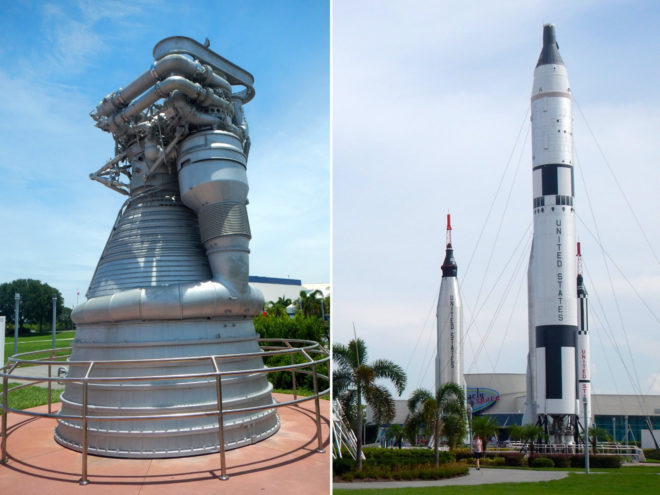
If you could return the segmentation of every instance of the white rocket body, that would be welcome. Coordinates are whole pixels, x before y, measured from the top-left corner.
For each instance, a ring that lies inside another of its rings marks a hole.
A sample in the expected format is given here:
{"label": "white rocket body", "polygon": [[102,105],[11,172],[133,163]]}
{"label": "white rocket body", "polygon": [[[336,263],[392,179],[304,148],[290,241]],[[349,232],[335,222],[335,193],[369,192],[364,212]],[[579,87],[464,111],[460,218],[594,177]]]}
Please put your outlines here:
{"label": "white rocket body", "polygon": [[590,364],[590,346],[588,328],[588,294],[584,285],[582,275],[578,273],[577,283],[578,305],[578,321],[577,344],[577,368],[578,390],[578,402],[580,410],[580,417],[584,416],[584,399],[587,398],[587,402],[591,404]]}
{"label": "white rocket body", "polygon": [[[453,256],[453,251],[451,243],[447,243],[446,256],[442,266],[442,277],[437,308],[437,350],[435,364],[435,382],[436,390],[445,383],[451,382],[463,387],[464,383],[463,371],[462,306],[457,279],[457,266]],[[452,229],[448,225],[448,231]]]}
{"label": "white rocket body", "polygon": [[575,229],[571,95],[567,72],[559,54],[554,34],[554,26],[546,25],[544,29],[544,44],[534,75],[531,106],[532,130],[534,235],[528,272],[529,308],[529,345],[528,369],[531,385],[528,389],[526,419],[535,422],[540,416],[557,442],[572,443],[572,418],[576,413],[576,339],[578,320],[575,258],[576,254]]}

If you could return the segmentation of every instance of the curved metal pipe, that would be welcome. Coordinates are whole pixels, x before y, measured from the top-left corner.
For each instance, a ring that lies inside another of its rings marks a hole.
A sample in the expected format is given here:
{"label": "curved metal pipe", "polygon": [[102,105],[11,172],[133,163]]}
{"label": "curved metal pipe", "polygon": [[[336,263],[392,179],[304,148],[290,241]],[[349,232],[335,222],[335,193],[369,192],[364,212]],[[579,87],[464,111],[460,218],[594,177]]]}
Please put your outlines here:
{"label": "curved metal pipe", "polygon": [[208,46],[205,46],[190,38],[182,36],[172,36],[164,39],[157,43],[153,50],[154,59],[159,60],[170,54],[187,54],[201,61],[209,64],[220,71],[232,85],[240,85],[245,87],[245,89],[232,95],[245,103],[249,102],[255,95],[254,84],[254,78],[250,73],[209,49]]}
{"label": "curved metal pipe", "polygon": [[160,99],[169,96],[169,94],[176,90],[180,91],[203,106],[211,106],[220,107],[232,116],[234,110],[233,105],[229,102],[219,97],[209,90],[181,76],[171,76],[163,81],[155,84],[152,88],[133,101],[128,107],[110,117],[114,124],[119,125],[123,122],[127,122],[133,117]]}
{"label": "curved metal pipe", "polygon": [[241,141],[234,133],[221,131],[204,131],[193,134],[184,140],[181,144],[177,161],[178,177],[181,201],[197,215],[199,223],[201,241],[205,248],[213,278],[229,288],[234,293],[240,295],[249,293],[249,241],[251,237],[246,207],[248,190],[246,171],[246,159]]}
{"label": "curved metal pipe", "polygon": [[232,317],[254,316],[262,312],[264,300],[260,290],[249,285],[248,291],[238,298],[225,286],[215,281],[150,287],[121,291],[109,296],[94,297],[75,307],[71,314],[72,321],[77,324],[83,324],[140,320],[178,320],[195,318]]}
{"label": "curved metal pipe", "polygon": [[231,95],[232,88],[228,81],[213,71],[212,67],[190,60],[185,55],[170,54],[155,62],[150,69],[142,74],[127,86],[108,95],[97,105],[96,110],[92,115],[96,120],[103,116],[108,116],[127,106],[136,98],[156,83],[173,75],[180,75],[201,83],[205,86],[219,88]]}
{"label": "curved metal pipe", "polygon": [[226,121],[220,117],[201,112],[187,102],[185,94],[175,91],[168,100],[176,110],[180,118],[185,122],[190,124],[199,125],[220,126],[224,129],[229,130],[238,136],[241,140],[244,139],[245,132],[242,128],[238,127],[231,123]]}

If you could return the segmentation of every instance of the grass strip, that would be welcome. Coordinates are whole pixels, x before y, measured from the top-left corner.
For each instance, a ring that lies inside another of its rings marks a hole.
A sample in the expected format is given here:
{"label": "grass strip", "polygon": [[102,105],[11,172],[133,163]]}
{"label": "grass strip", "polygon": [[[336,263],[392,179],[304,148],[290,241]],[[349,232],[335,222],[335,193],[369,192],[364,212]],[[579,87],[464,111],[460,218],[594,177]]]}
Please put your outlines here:
{"label": "grass strip", "polygon": [[582,495],[586,493],[595,493],[599,495],[619,495],[624,494],[647,495],[657,495],[660,485],[660,468],[648,466],[633,466],[609,471],[594,473],[590,475],[571,473],[568,477],[561,480],[531,483],[505,483],[482,485],[409,488],[375,489],[336,489],[332,492],[337,495],[367,495],[371,493],[376,493],[390,495],[434,495],[441,494],[490,495],[526,495],[532,493],[536,495]]}
{"label": "grass strip", "polygon": [[[48,390],[49,389],[37,386],[28,386],[28,387],[8,393],[8,407],[21,410],[39,406],[48,403]],[[63,390],[52,390],[52,403],[59,402]],[[17,382],[9,382],[8,387],[11,388],[20,384]]]}

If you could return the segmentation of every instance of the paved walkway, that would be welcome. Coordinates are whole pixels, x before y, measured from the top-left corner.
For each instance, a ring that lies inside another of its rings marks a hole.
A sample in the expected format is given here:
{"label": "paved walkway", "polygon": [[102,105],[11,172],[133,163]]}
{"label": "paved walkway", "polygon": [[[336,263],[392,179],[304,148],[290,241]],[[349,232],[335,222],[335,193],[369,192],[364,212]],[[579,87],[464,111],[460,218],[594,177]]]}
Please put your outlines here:
{"label": "paved walkway", "polygon": [[[13,375],[34,378],[48,377],[48,365],[36,365],[34,366],[26,366],[15,370]],[[56,378],[59,367],[68,368],[63,361],[59,366],[55,365],[52,365],[51,370],[52,376]],[[55,381],[51,381],[52,390],[64,389],[64,383],[59,383]],[[45,381],[31,384],[44,388],[48,388],[48,381]],[[24,383],[31,383],[30,381],[20,380],[13,378],[8,379],[13,382]]]}
{"label": "paved walkway", "polygon": [[[229,480],[219,481],[220,463],[218,454],[169,459],[123,459],[88,456],[88,486],[79,485],[82,455],[56,444],[52,436],[56,421],[48,418],[34,418],[16,414],[8,414],[7,451],[10,459],[6,465],[0,464],[0,495],[113,494],[131,495],[206,494],[212,493],[286,495],[309,494],[328,494],[330,490],[329,419],[329,401],[321,400],[322,430],[325,453],[316,453],[317,441],[313,400],[298,405],[279,408],[281,427],[278,433],[254,445],[226,451],[226,463]],[[272,394],[279,403],[293,398],[289,395]],[[45,412],[46,406],[33,409]]]}
{"label": "paved walkway", "polygon": [[568,471],[542,471],[507,469],[492,469],[484,468],[477,470],[471,467],[467,476],[460,477],[443,480],[415,481],[371,482],[333,483],[333,489],[378,489],[412,487],[458,486],[504,483],[515,483],[549,481],[561,479],[567,477],[569,473]]}

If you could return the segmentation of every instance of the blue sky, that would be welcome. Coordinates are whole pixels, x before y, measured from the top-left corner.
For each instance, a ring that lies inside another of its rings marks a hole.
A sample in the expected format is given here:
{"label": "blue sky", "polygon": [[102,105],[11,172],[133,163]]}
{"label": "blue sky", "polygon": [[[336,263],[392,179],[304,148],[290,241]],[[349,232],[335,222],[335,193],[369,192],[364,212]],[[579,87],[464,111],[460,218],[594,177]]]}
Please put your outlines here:
{"label": "blue sky", "polygon": [[178,34],[201,41],[208,37],[213,50],[255,75],[256,98],[245,107],[252,140],[248,170],[251,231],[251,273],[255,275],[298,278],[306,282],[328,282],[330,277],[329,118],[329,5],[325,2],[208,1],[202,2],[118,1],[80,1],[28,1],[2,2],[3,14],[0,18],[0,104],[4,117],[0,123],[0,224],[3,230],[0,245],[0,283],[20,278],[37,278],[61,290],[68,306],[76,303],[76,290],[83,297],[124,197],[87,178],[115,153],[112,136],[96,128],[88,114],[105,95],[125,85],[151,66],[153,46],[161,39]]}
{"label": "blue sky", "polygon": [[593,0],[575,1],[335,1],[333,5],[333,122],[330,126],[329,9],[327,2],[285,1],[144,2],[4,1],[0,25],[0,107],[5,118],[0,120],[0,282],[26,277],[40,279],[62,290],[67,305],[76,303],[76,289],[84,293],[124,197],[87,178],[114,153],[112,136],[95,128],[88,112],[108,93],[129,82],[151,65],[153,44],[172,34],[211,40],[211,48],[255,75],[257,96],[245,107],[253,141],[249,164],[252,274],[328,282],[330,275],[330,128],[333,134],[333,338],[340,343],[352,338],[352,322],[373,356],[394,359],[409,371],[409,389],[432,384],[435,307],[444,247],[444,218],[448,210],[453,214],[454,240],[467,323],[465,367],[468,372],[523,372],[527,343],[525,277],[531,216],[531,178],[527,112],[533,69],[540,49],[542,24],[553,21],[575,95],[576,193],[579,237],[583,245],[591,308],[594,392],[660,392],[660,260],[657,137],[660,126],[659,10],[653,1]]}
{"label": "blue sky", "polygon": [[465,312],[465,372],[524,373],[527,350],[526,274],[532,221],[531,158],[528,111],[533,72],[541,48],[543,23],[555,23],[560,51],[569,73],[574,99],[577,236],[582,243],[591,314],[592,377],[594,393],[660,393],[660,209],[657,140],[660,124],[659,5],[650,1],[409,1],[333,2],[333,340],[346,344],[353,336],[353,322],[360,337],[366,340],[371,358],[389,358],[403,366],[409,377],[405,398],[417,387],[432,388],[435,345],[435,309],[444,254],[446,212],[452,213],[453,239]]}

